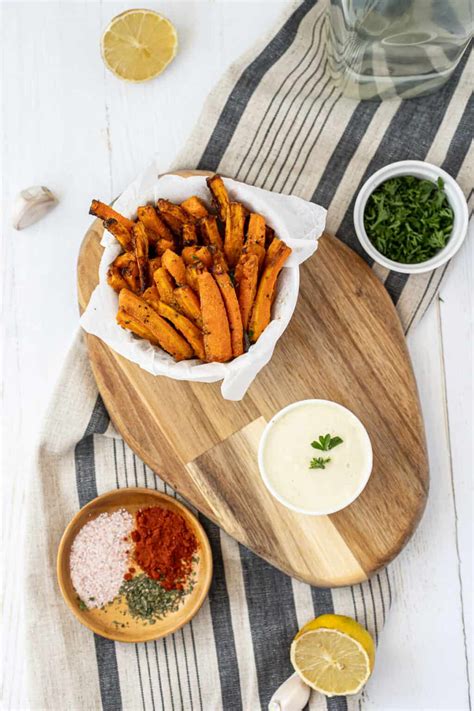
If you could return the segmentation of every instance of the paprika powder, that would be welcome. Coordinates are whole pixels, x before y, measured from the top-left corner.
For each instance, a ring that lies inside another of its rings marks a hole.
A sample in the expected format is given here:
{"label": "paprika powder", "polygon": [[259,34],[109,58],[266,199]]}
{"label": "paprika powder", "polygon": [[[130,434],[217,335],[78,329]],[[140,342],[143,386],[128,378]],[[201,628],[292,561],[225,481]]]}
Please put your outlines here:
{"label": "paprika powder", "polygon": [[134,559],[143,571],[151,578],[158,581],[167,590],[175,589],[180,591],[184,588],[187,578],[192,570],[193,560],[198,548],[198,543],[196,537],[184,518],[179,513],[156,506],[139,510],[136,514],[136,526],[130,535],[135,545]]}

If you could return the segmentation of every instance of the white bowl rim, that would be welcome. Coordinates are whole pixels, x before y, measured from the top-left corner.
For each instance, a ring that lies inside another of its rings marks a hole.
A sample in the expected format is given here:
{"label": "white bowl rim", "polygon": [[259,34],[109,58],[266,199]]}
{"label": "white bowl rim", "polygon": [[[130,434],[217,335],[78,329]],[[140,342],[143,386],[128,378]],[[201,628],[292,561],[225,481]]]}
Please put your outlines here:
{"label": "white bowl rim", "polygon": [[[417,160],[403,160],[386,165],[370,176],[360,189],[355,202],[353,215],[355,230],[360,243],[364,249],[375,262],[390,270],[402,273],[413,274],[425,273],[445,264],[459,250],[467,234],[468,222],[468,208],[466,199],[459,185],[454,178],[441,168],[425,161]],[[370,196],[379,185],[389,179],[401,175],[410,175],[435,181],[439,177],[443,178],[445,192],[454,213],[454,224],[452,233],[446,246],[430,259],[417,264],[405,264],[388,259],[377,250],[368,238],[364,225],[364,214],[367,201]]]}
{"label": "white bowl rim", "polygon": [[[371,441],[366,428],[360,419],[348,408],[335,401],[323,399],[311,398],[293,402],[280,410],[269,420],[264,429],[259,442],[258,453],[258,464],[261,477],[266,487],[277,500],[286,507],[298,513],[306,515],[317,516],[329,515],[346,508],[358,498],[367,484],[372,472],[373,466],[373,451]],[[312,404],[327,404],[335,407],[347,413],[358,422],[362,429],[362,434],[365,440],[367,446],[368,458],[367,470],[364,474],[354,495],[333,509],[319,510],[309,510],[298,507],[290,503],[280,494],[276,490],[271,483],[267,474],[263,461],[263,453],[268,435],[273,426],[283,415],[292,410],[311,403]]]}

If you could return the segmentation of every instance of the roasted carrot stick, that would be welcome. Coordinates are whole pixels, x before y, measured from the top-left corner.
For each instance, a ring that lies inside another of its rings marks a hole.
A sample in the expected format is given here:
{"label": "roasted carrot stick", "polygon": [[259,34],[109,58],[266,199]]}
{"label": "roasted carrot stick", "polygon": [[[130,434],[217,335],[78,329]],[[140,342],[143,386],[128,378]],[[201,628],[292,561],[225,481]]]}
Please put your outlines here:
{"label": "roasted carrot stick", "polygon": [[201,262],[196,263],[191,265],[186,265],[186,282],[193,290],[197,295],[199,294],[198,279],[199,274],[207,268]]}
{"label": "roasted carrot stick", "polygon": [[279,243],[272,252],[272,257],[269,262],[265,267],[259,284],[249,324],[249,337],[251,342],[256,342],[270,321],[271,315],[271,307],[275,292],[276,284],[279,274],[286,260],[291,253],[291,249],[282,241],[278,240]]}
{"label": "roasted carrot stick", "polygon": [[137,212],[138,218],[144,225],[150,240],[150,242],[154,244],[161,240],[166,240],[172,244],[174,243],[172,232],[162,219],[158,215],[153,205],[145,205],[137,208]]}
{"label": "roasted carrot stick", "polygon": [[225,229],[224,253],[230,266],[234,268],[240,258],[243,246],[244,238],[245,208],[241,203],[232,202],[229,206]]}
{"label": "roasted carrot stick", "polygon": [[92,200],[89,213],[105,221],[105,220],[114,219],[130,231],[132,230],[134,223],[133,221],[125,217],[116,211],[111,207],[97,200]]}
{"label": "roasted carrot stick", "polygon": [[267,249],[265,261],[265,267],[277,256],[282,244],[285,244],[279,238],[275,236]]}
{"label": "roasted carrot stick", "polygon": [[190,215],[180,205],[176,205],[170,201],[165,199],[159,199],[157,205],[159,212],[159,214],[175,235],[181,235],[182,228],[184,224],[192,219]]}
{"label": "roasted carrot stick", "polygon": [[162,256],[165,251],[169,249],[174,251],[176,247],[175,242],[167,239],[161,239],[156,242],[155,248],[157,256]]}
{"label": "roasted carrot stick", "polygon": [[231,359],[232,355],[232,347],[230,331],[225,305],[218,286],[212,275],[207,271],[201,273],[198,278],[199,290],[202,312],[203,324],[204,344],[206,355],[207,362],[225,362]]}
{"label": "roasted carrot stick", "polygon": [[223,251],[223,246],[222,239],[218,229],[216,217],[213,215],[209,215],[202,219],[200,223],[201,234],[204,244],[214,246]]}
{"label": "roasted carrot stick", "polygon": [[247,242],[259,244],[261,247],[265,248],[265,237],[266,233],[265,228],[266,227],[265,220],[263,216],[257,213],[251,213],[249,219],[247,230]]}
{"label": "roasted carrot stick", "polygon": [[170,321],[177,330],[181,333],[191,346],[197,357],[204,361],[205,359],[205,353],[202,333],[198,327],[187,318],[172,307],[162,302],[158,302],[157,310],[160,315]]}
{"label": "roasted carrot stick", "polygon": [[118,269],[122,270],[130,267],[130,265],[136,264],[135,256],[133,252],[126,252],[117,256],[113,262],[113,263]]}
{"label": "roasted carrot stick", "polygon": [[174,284],[169,272],[163,267],[159,267],[154,273],[154,280],[160,299],[166,303],[171,305],[175,305],[174,290]]}
{"label": "roasted carrot stick", "polygon": [[140,283],[140,289],[142,293],[147,288],[148,282],[148,238],[143,223],[139,222],[133,226],[134,249],[136,261],[138,268]]}
{"label": "roasted carrot stick", "polygon": [[139,337],[148,341],[153,345],[159,345],[158,341],[154,337],[150,331],[139,321],[127,314],[125,310],[122,307],[118,310],[116,319],[118,324],[123,328],[129,330]]}
{"label": "roasted carrot stick", "polygon": [[175,239],[179,239],[181,234],[182,228],[182,222],[178,220],[175,216],[170,213],[165,213],[160,211],[160,215],[163,219],[168,227],[169,227],[175,238]]}
{"label": "roasted carrot stick", "polygon": [[157,255],[160,256],[168,249],[175,249],[175,244],[173,234],[171,230],[159,216],[156,211],[153,205],[146,205],[138,208],[137,212],[139,219],[145,226],[151,244],[153,245]]}
{"label": "roasted carrot stick", "polygon": [[213,262],[213,258],[211,252],[209,248],[205,246],[201,246],[193,245],[195,246],[184,247],[182,251],[181,255],[185,263],[188,265],[197,264],[195,263],[201,262],[208,268],[212,267]]}
{"label": "roasted carrot stick", "polygon": [[119,222],[115,218],[111,218],[103,222],[104,226],[117,240],[125,251],[133,251],[133,242],[132,231]]}
{"label": "roasted carrot stick", "polygon": [[265,248],[268,249],[275,236],[275,233],[273,229],[268,225],[266,225],[265,230]]}
{"label": "roasted carrot stick", "polygon": [[197,234],[196,223],[188,222],[183,225],[182,238],[183,247],[191,246],[193,245],[197,245],[198,241]]}
{"label": "roasted carrot stick", "polygon": [[247,254],[253,254],[257,256],[259,268],[259,273],[261,273],[263,267],[265,262],[266,254],[265,248],[261,245],[255,242],[250,242],[245,245],[243,252]]}
{"label": "roasted carrot stick", "polygon": [[173,290],[174,303],[170,304],[192,321],[200,328],[202,327],[202,317],[199,298],[189,285],[186,284]]}
{"label": "roasted carrot stick", "polygon": [[120,272],[120,270],[113,264],[111,264],[108,269],[107,274],[107,282],[118,294],[122,288],[128,288],[127,283]]}
{"label": "roasted carrot stick", "polygon": [[217,247],[209,247],[210,251],[212,252],[213,264],[214,267],[219,267],[222,271],[227,272],[229,271],[229,266],[224,255],[224,252]]}
{"label": "roasted carrot stick", "polygon": [[127,314],[146,327],[153,337],[166,352],[170,353],[177,361],[188,359],[193,357],[193,350],[187,341],[164,319],[142,298],[134,294],[128,290],[125,289],[120,292],[119,299],[119,306],[123,308]]}
{"label": "roasted carrot stick", "polygon": [[230,329],[232,349],[232,353],[233,357],[237,357],[243,353],[243,327],[239,304],[233,283],[228,273],[222,270],[222,267],[215,267],[213,273],[220,290],[225,305]]}
{"label": "roasted carrot stick", "polygon": [[158,208],[160,212],[172,214],[183,224],[188,221],[192,220],[186,210],[180,206],[166,199],[162,199],[160,198],[157,203]]}
{"label": "roasted carrot stick", "polygon": [[248,254],[254,254],[258,257],[259,265],[259,271],[261,271],[264,263],[266,254],[265,249],[265,243],[266,229],[265,220],[263,216],[257,213],[251,213],[249,219],[247,230],[247,237],[243,251]]}
{"label": "roasted carrot stick", "polygon": [[226,221],[228,207],[230,200],[225,186],[221,176],[215,174],[206,181],[213,197],[213,201],[216,207],[221,223]]}
{"label": "roasted carrot stick", "polygon": [[161,259],[160,257],[156,257],[148,260],[148,281],[152,286],[154,283],[154,273],[160,266],[161,268]]}
{"label": "roasted carrot stick", "polygon": [[186,281],[186,277],[185,264],[181,256],[170,250],[166,250],[162,256],[162,266],[168,271],[175,281],[177,286],[185,285]]}
{"label": "roasted carrot stick", "polygon": [[247,254],[242,256],[239,262],[240,270],[239,280],[238,284],[239,288],[239,303],[243,328],[246,332],[257,290],[258,274],[258,259],[256,255],[252,254]]}
{"label": "roasted carrot stick", "polygon": [[140,292],[140,282],[138,268],[135,257],[134,252],[126,252],[120,255],[114,260],[113,265],[119,270],[125,281],[129,289],[135,293]]}
{"label": "roasted carrot stick", "polygon": [[158,312],[158,308],[160,303],[161,303],[157,288],[154,284],[153,286],[149,287],[145,290],[143,294],[143,298],[154,310]]}
{"label": "roasted carrot stick", "polygon": [[204,217],[209,213],[204,203],[200,198],[196,196],[192,196],[181,203],[181,207],[185,209],[188,214],[197,219],[200,219]]}

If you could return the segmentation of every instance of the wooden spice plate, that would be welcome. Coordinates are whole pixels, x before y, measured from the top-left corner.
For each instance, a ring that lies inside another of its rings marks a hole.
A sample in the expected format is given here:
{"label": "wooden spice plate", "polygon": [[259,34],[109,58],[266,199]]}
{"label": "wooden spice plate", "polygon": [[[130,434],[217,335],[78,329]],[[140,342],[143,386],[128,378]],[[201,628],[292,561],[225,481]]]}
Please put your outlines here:
{"label": "wooden spice plate", "polygon": [[[213,566],[211,549],[207,536],[197,518],[182,504],[175,499],[162,493],[144,488],[126,488],[106,493],[89,502],[76,514],[67,527],[60,542],[57,559],[57,575],[60,588],[65,601],[71,611],[80,622],[97,634],[115,641],[133,643],[150,641],[171,634],[186,624],[197,614],[207,595],[211,583]],[[77,596],[70,578],[69,565],[71,546],[80,529],[89,521],[104,512],[110,513],[123,508],[133,515],[138,509],[151,506],[160,506],[171,510],[182,515],[194,533],[199,543],[198,562],[195,569],[196,582],[192,591],[184,599],[179,609],[152,625],[133,618],[129,613],[124,601],[116,601],[102,609],[84,610],[80,608]]]}
{"label": "wooden spice plate", "polygon": [[[390,562],[401,551],[415,529],[425,507],[429,483],[428,467],[423,424],[415,381],[399,319],[387,291],[359,256],[331,235],[322,235],[316,254],[302,265],[298,305],[287,329],[279,341],[269,364],[261,371],[240,403],[223,400],[219,384],[188,383],[151,375],[111,350],[98,338],[85,333],[93,373],[113,423],[127,443],[147,465],[203,513],[246,546],[289,575],[320,587],[342,586],[363,581]],[[351,409],[365,425],[372,443],[374,459],[373,472],[361,496],[347,508],[329,516],[309,516],[290,511],[273,498],[264,485],[257,466],[258,441],[268,420],[280,409],[297,400],[316,398],[333,400]],[[78,289],[80,309],[84,310],[97,283],[103,226],[95,220],[85,237],[78,260]]]}

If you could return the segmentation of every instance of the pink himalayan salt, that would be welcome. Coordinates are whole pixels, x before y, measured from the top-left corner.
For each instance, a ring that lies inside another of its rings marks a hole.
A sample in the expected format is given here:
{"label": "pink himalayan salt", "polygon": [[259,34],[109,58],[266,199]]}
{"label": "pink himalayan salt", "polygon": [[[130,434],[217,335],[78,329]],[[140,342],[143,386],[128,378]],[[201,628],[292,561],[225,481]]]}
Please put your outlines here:
{"label": "pink himalayan salt", "polygon": [[128,567],[128,555],[129,543],[127,539],[133,528],[134,524],[133,517],[124,508],[111,513],[103,513],[84,525],[77,535],[72,544],[70,557],[70,572],[73,585],[79,597],[88,608],[100,607],[116,598]]}

